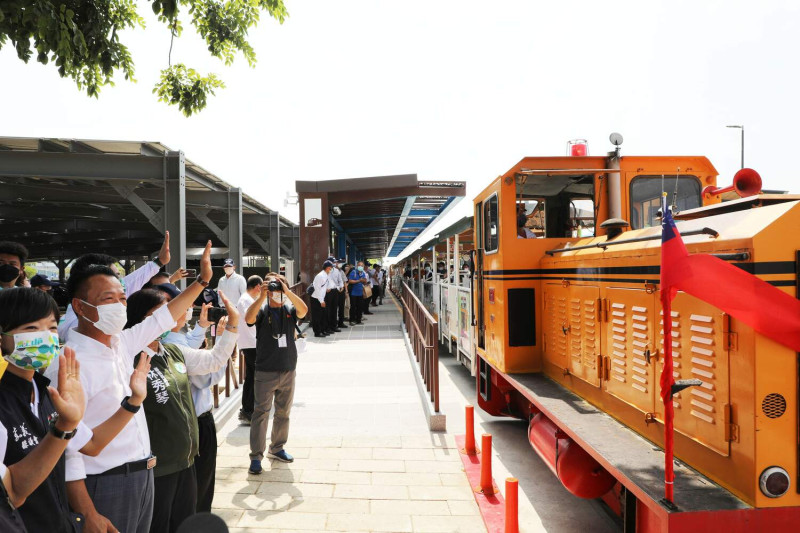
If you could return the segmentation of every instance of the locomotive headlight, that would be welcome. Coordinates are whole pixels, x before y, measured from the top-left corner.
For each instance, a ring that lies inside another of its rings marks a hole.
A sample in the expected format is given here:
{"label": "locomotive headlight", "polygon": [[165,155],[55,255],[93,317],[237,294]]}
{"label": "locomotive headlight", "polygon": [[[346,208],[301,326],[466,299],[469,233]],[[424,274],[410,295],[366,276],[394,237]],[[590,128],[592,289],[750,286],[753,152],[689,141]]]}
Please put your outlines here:
{"label": "locomotive headlight", "polygon": [[790,485],[790,478],[787,471],[780,467],[774,466],[768,468],[763,471],[760,477],[760,488],[763,494],[770,498],[777,498],[784,495],[789,489]]}

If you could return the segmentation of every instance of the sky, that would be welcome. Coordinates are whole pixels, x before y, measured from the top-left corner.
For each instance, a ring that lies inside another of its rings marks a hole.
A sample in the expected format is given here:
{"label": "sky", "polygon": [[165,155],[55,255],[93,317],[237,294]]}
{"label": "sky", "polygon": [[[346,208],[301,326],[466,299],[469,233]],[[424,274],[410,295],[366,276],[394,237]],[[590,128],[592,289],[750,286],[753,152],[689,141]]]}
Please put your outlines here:
{"label": "sky", "polygon": [[251,69],[241,55],[230,68],[208,54],[184,14],[185,34],[175,42],[171,60],[220,76],[226,84],[199,115],[186,118],[177,109],[158,102],[151,91],[168,59],[169,31],[152,16],[149,2],[138,2],[148,28],[123,33],[136,64],[136,84],[120,78],[114,87],[104,87],[98,100],[79,92],[71,80],[59,78],[54,65],[23,64],[8,44],[0,52],[0,95],[5,103],[0,120],[0,136],[160,141],[295,222],[298,206],[283,204],[297,180],[319,180],[416,173],[420,180],[466,181],[467,197],[420,240],[471,212],[471,198],[523,157],[564,155],[568,139],[587,138],[591,156],[608,152],[611,131],[624,135],[623,155],[707,155],[720,173],[719,184],[728,184],[739,167],[740,133],[725,125],[745,125],[745,165],[759,170],[766,188],[798,192],[792,136],[799,122],[797,53],[800,47],[800,3],[791,1],[585,1],[359,0],[285,0],[290,16],[282,26],[265,14],[250,35],[259,62]]}

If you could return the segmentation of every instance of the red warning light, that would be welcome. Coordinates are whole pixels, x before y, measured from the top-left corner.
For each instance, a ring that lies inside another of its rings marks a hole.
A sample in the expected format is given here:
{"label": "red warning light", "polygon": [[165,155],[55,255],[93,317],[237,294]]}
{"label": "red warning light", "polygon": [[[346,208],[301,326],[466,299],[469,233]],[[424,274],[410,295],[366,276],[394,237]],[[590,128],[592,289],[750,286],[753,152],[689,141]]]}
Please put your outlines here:
{"label": "red warning light", "polygon": [[568,142],[567,149],[567,154],[570,156],[588,156],[588,141],[584,139],[576,139]]}

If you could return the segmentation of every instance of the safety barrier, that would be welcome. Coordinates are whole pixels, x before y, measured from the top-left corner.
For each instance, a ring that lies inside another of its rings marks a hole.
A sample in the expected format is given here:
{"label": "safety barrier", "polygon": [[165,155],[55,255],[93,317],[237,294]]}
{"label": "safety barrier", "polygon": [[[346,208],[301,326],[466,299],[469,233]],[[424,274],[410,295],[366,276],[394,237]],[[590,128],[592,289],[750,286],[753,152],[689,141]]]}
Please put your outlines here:
{"label": "safety barrier", "polygon": [[435,413],[439,413],[439,380],[438,357],[438,323],[425,308],[417,297],[406,283],[402,281],[402,290],[399,298],[403,308],[403,320],[414,355],[419,365],[421,374],[427,390],[430,394],[430,400],[433,404]]}

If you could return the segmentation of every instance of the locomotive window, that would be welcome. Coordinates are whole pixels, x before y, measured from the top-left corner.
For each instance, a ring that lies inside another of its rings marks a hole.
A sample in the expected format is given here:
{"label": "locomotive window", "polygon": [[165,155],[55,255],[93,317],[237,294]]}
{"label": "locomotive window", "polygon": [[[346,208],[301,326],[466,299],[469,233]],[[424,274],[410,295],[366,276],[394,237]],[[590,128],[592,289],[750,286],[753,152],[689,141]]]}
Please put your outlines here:
{"label": "locomotive window", "polygon": [[499,239],[498,208],[498,198],[496,193],[490,199],[485,202],[484,207],[484,252],[497,252]]}
{"label": "locomotive window", "polygon": [[631,228],[636,229],[657,226],[661,223],[658,215],[661,205],[662,184],[668,195],[668,202],[678,211],[701,207],[701,187],[699,179],[695,176],[673,176],[657,176],[638,176],[633,179],[630,187],[631,209]]}

